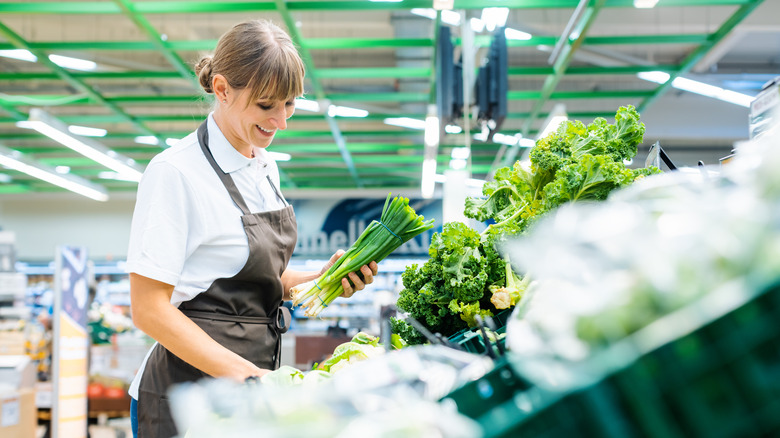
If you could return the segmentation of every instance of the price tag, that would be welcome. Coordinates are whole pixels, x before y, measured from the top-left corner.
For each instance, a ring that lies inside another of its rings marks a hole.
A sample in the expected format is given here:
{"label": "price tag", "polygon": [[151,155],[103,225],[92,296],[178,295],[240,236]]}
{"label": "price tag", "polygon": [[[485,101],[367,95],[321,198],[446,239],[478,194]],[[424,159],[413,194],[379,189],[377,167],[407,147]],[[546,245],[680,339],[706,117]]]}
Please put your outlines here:
{"label": "price tag", "polygon": [[17,397],[13,399],[4,400],[0,409],[0,427],[6,427],[13,426],[19,424],[20,418],[20,401]]}

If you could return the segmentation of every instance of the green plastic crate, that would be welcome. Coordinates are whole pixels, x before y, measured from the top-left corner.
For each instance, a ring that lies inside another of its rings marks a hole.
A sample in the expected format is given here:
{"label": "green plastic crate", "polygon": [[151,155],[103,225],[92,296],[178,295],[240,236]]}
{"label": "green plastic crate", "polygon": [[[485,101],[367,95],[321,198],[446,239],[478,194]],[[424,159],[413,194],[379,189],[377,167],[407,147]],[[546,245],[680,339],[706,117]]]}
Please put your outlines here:
{"label": "green plastic crate", "polygon": [[[485,354],[487,350],[484,341],[478,328],[467,328],[449,337],[449,341],[465,351],[477,354]],[[512,313],[513,308],[500,311],[492,318],[496,325],[495,333],[500,334],[505,334],[508,320]],[[505,338],[500,338],[497,343],[503,346],[505,342]],[[494,344],[493,346],[497,356],[500,351]]]}
{"label": "green plastic crate", "polygon": [[457,405],[459,412],[473,419],[477,419],[501,403],[512,398],[517,392],[527,390],[529,386],[528,382],[518,375],[506,359],[503,357],[496,360],[494,369],[478,380],[470,382],[453,391],[441,400],[445,403],[451,401]]}
{"label": "green plastic crate", "polygon": [[535,387],[503,400],[478,418],[487,438],[502,437],[652,437],[665,438],[686,437],[729,438],[780,436],[780,287],[775,287],[737,308],[689,333],[642,355],[626,366],[608,373],[596,383],[567,392],[555,392]]}

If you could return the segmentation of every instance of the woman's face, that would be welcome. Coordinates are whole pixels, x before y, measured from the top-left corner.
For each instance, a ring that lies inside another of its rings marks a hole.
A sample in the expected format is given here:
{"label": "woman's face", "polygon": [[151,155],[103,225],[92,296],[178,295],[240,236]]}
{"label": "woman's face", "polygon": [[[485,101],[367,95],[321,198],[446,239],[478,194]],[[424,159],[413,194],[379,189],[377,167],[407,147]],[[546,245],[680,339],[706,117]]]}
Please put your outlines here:
{"label": "woman's face", "polygon": [[221,109],[224,113],[222,119],[226,126],[221,127],[227,139],[238,149],[242,149],[248,145],[264,148],[270,145],[277,130],[283,130],[287,128],[286,120],[294,114],[294,100],[284,101],[276,101],[264,99],[249,101],[249,93],[245,90],[228,92],[227,97],[228,102],[220,102]]}

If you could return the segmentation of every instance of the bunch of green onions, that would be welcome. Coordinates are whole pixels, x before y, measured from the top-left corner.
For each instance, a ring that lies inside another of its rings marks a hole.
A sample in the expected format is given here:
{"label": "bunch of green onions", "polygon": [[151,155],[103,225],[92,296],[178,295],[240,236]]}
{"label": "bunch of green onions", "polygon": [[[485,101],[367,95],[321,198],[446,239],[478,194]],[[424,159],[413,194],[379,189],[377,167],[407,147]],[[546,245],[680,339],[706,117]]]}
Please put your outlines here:
{"label": "bunch of green onions", "polygon": [[390,200],[391,195],[388,194],[380,219],[372,221],[349,249],[323,274],[315,280],[293,287],[291,291],[294,306],[301,305],[305,307],[307,316],[316,316],[334,300],[344,292],[341,280],[352,272],[358,272],[362,266],[374,261],[378,263],[407,241],[433,227],[433,218],[427,221],[410,206],[408,198],[396,197]]}

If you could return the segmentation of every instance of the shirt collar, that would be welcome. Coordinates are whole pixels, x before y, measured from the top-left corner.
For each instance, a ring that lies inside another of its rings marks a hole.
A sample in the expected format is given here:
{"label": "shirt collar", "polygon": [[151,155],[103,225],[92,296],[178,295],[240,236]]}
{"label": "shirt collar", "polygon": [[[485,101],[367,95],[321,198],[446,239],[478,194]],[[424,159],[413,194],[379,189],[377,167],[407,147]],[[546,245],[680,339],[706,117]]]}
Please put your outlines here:
{"label": "shirt collar", "polygon": [[245,167],[252,163],[253,159],[245,157],[234,148],[226,138],[214,120],[213,112],[208,115],[207,124],[209,139],[209,148],[216,162],[223,172],[230,173]]}

